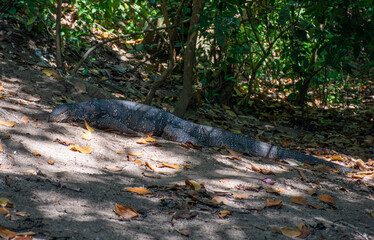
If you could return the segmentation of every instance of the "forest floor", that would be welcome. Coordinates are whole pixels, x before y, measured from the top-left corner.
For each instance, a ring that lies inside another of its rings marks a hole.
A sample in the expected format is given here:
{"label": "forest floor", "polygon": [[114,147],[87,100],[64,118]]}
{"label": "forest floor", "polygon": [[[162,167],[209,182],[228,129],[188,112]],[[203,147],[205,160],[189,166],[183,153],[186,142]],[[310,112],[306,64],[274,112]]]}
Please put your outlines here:
{"label": "forest floor", "polygon": [[[147,142],[134,137],[98,130],[92,131],[90,140],[82,138],[84,124],[52,123],[47,122],[47,117],[58,101],[82,101],[94,98],[85,85],[69,87],[39,61],[35,50],[44,48],[19,32],[3,26],[0,30],[0,71],[1,75],[0,110],[0,169],[0,236],[6,239],[17,235],[19,239],[286,239],[293,237],[312,239],[374,239],[374,189],[372,168],[368,165],[366,170],[354,174],[340,173],[322,166],[310,166],[291,161],[281,162],[270,159],[237,154],[226,150],[183,145],[158,138]],[[91,153],[68,150],[71,144],[93,148]],[[22,234],[29,236],[21,238]]]}

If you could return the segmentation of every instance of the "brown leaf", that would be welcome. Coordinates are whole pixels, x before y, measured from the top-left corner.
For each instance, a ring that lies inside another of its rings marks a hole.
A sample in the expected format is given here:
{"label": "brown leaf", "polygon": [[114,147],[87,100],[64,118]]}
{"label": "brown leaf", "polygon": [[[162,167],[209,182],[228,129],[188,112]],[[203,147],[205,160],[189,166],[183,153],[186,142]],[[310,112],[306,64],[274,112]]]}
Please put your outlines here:
{"label": "brown leaf", "polygon": [[185,182],[185,183],[188,188],[196,191],[201,189],[202,185],[201,187],[201,184],[200,184],[194,180],[190,180],[186,179]]}
{"label": "brown leaf", "polygon": [[82,153],[88,154],[92,153],[92,148],[91,146],[81,147],[78,145],[69,145],[68,148],[72,151],[78,151]]}
{"label": "brown leaf", "polygon": [[231,195],[235,198],[240,199],[248,199],[249,198],[248,194],[240,194],[234,193]]}
{"label": "brown leaf", "polygon": [[21,119],[22,122],[27,123],[31,121],[27,118],[29,117],[23,116]]}
{"label": "brown leaf", "polygon": [[66,146],[73,145],[75,144],[66,140],[62,140],[57,138],[53,141],[56,142],[57,142],[61,144]]}
{"label": "brown leaf", "polygon": [[286,191],[282,189],[278,189],[271,187],[267,187],[266,190],[266,192],[270,193],[274,193],[274,194],[278,195],[282,192],[284,192]]}
{"label": "brown leaf", "polygon": [[222,203],[227,205],[228,204],[228,200],[227,197],[220,196],[216,196],[211,200],[214,204],[218,204],[217,205]]}
{"label": "brown leaf", "polygon": [[154,170],[155,170],[155,168],[151,166],[148,162],[145,162],[146,165],[149,169]]}
{"label": "brown leaf", "polygon": [[1,143],[0,144],[0,152],[3,152],[3,149]]}
{"label": "brown leaf", "polygon": [[259,172],[261,172],[261,168],[258,167],[253,164],[251,164],[251,169],[255,172],[261,173]]}
{"label": "brown leaf", "polygon": [[48,159],[48,164],[53,165],[54,165],[54,162],[51,158],[49,161]]}
{"label": "brown leaf", "polygon": [[15,237],[16,235],[16,233],[7,229],[4,227],[0,225],[0,236],[3,238],[7,239],[11,239]]}
{"label": "brown leaf", "polygon": [[326,195],[320,195],[318,199],[323,202],[330,204],[335,204],[335,201],[333,197],[329,195],[325,194]]}
{"label": "brown leaf", "polygon": [[219,218],[224,218],[228,215],[232,215],[230,214],[232,213],[226,210],[223,210],[218,213]]}
{"label": "brown leaf", "polygon": [[41,156],[41,154],[37,152],[33,152],[31,153],[35,156]]}
{"label": "brown leaf", "polygon": [[124,153],[122,152],[124,151],[116,151],[116,154],[120,154],[119,155]]}
{"label": "brown leaf", "polygon": [[281,230],[282,234],[288,237],[297,237],[301,235],[302,234],[301,230],[295,228],[283,227],[281,229],[280,227],[280,232]]}
{"label": "brown leaf", "polygon": [[307,237],[311,232],[306,226],[306,225],[302,223],[302,224],[299,225],[298,228],[301,232],[301,233],[298,237],[298,238],[302,238],[303,239]]}
{"label": "brown leaf", "polygon": [[282,204],[283,200],[277,200],[267,199],[266,202],[266,207],[271,207],[280,206]]}
{"label": "brown leaf", "polygon": [[120,216],[126,219],[134,218],[135,217],[139,216],[139,213],[135,210],[132,208],[128,206],[122,206],[116,203],[115,206],[115,212]]}
{"label": "brown leaf", "polygon": [[125,188],[125,191],[130,192],[136,193],[140,195],[144,195],[152,193],[151,192],[144,188],[139,187],[135,187],[133,188]]}
{"label": "brown leaf", "polygon": [[0,125],[1,125],[9,127],[15,127],[13,126],[17,123],[14,121],[9,121],[7,122],[0,120]]}
{"label": "brown leaf", "polygon": [[303,197],[293,197],[289,200],[292,202],[299,205],[305,205],[303,206],[307,205],[307,200]]}

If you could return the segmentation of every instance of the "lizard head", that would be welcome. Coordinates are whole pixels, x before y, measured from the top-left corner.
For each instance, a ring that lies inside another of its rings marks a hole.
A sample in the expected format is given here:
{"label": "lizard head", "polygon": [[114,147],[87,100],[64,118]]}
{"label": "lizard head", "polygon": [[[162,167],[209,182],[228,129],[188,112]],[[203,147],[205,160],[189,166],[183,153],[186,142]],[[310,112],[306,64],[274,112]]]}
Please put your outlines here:
{"label": "lizard head", "polygon": [[50,115],[48,119],[48,122],[68,122],[70,119],[71,121],[72,113],[71,104],[64,104],[55,108]]}

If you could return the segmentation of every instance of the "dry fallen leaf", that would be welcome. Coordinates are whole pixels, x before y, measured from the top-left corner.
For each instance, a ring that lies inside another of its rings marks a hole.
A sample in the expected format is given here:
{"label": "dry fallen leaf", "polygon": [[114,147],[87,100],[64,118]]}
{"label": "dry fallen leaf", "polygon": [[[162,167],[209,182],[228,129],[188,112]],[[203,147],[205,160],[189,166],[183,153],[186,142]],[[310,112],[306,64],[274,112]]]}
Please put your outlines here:
{"label": "dry fallen leaf", "polygon": [[196,191],[201,189],[201,184],[200,184],[194,180],[190,180],[186,179],[185,182],[185,183],[188,188]]}
{"label": "dry fallen leaf", "polygon": [[144,163],[138,159],[137,158],[134,162],[135,165],[142,166],[144,165]]}
{"label": "dry fallen leaf", "polygon": [[329,195],[325,194],[326,195],[320,195],[318,199],[323,202],[330,204],[335,204],[335,201],[333,197]]}
{"label": "dry fallen leaf", "polygon": [[162,162],[162,164],[156,166],[159,168],[167,167],[169,168],[176,169],[180,169],[181,167],[177,164],[171,164],[164,162]]}
{"label": "dry fallen leaf", "polygon": [[96,131],[91,127],[89,126],[86,120],[84,120],[85,125],[87,130],[89,131],[93,131],[91,132]]}
{"label": "dry fallen leaf", "polygon": [[145,154],[142,152],[136,152],[134,153],[130,153],[127,155],[134,156],[139,156]]}
{"label": "dry fallen leaf", "polygon": [[41,156],[41,154],[37,152],[33,152],[31,153],[35,156]]}
{"label": "dry fallen leaf", "polygon": [[299,225],[298,228],[301,232],[301,233],[298,237],[298,238],[302,238],[303,239],[307,237],[311,232],[304,223],[303,223]]}
{"label": "dry fallen leaf", "polygon": [[301,235],[302,233],[302,231],[298,229],[295,228],[283,227],[279,229],[281,230],[279,231],[281,231],[283,235],[290,237],[297,237]]}
{"label": "dry fallen leaf", "polygon": [[138,213],[132,208],[128,206],[122,206],[116,203],[115,206],[115,212],[120,216],[126,219],[128,219],[133,218],[139,216],[139,213]]}
{"label": "dry fallen leaf", "polygon": [[307,200],[303,197],[293,197],[289,200],[292,202],[299,205],[305,205],[303,206],[307,205]]}
{"label": "dry fallen leaf", "polygon": [[145,162],[146,165],[149,169],[154,170],[155,170],[155,168],[151,166],[148,162]]}
{"label": "dry fallen leaf", "polygon": [[139,194],[139,195],[143,195],[150,194],[151,192],[144,188],[139,187],[136,187],[132,188],[125,188],[125,191],[129,192],[133,192]]}
{"label": "dry fallen leaf", "polygon": [[51,158],[49,161],[48,159],[48,164],[53,165],[54,165],[54,162]]}
{"label": "dry fallen leaf", "polygon": [[83,130],[84,134],[81,135],[81,138],[87,140],[91,140],[92,136],[91,131],[87,130]]}
{"label": "dry fallen leaf", "polygon": [[13,126],[17,123],[14,121],[9,121],[7,122],[0,120],[0,125],[1,125],[9,127],[15,127]]}
{"label": "dry fallen leaf", "polygon": [[16,235],[16,233],[7,229],[4,227],[0,225],[0,236],[3,238],[7,239],[11,239],[15,237]]}
{"label": "dry fallen leaf", "polygon": [[92,148],[91,146],[81,147],[78,145],[69,145],[68,148],[73,151],[79,151],[79,152],[88,154],[92,153]]}
{"label": "dry fallen leaf", "polygon": [[10,213],[10,210],[7,209],[3,207],[0,207],[0,214],[7,215]]}
{"label": "dry fallen leaf", "polygon": [[27,118],[29,117],[23,116],[21,119],[22,122],[27,123],[31,121]]}
{"label": "dry fallen leaf", "polygon": [[227,215],[231,215],[231,213],[230,212],[226,210],[223,210],[218,213],[219,218],[223,218],[227,216]]}
{"label": "dry fallen leaf", "polygon": [[7,198],[0,198],[0,206],[3,207],[11,207],[11,208],[15,207],[13,203]]}
{"label": "dry fallen leaf", "polygon": [[240,199],[248,199],[249,198],[248,194],[240,194],[234,193],[231,195],[235,198]]}
{"label": "dry fallen leaf", "polygon": [[145,138],[140,138],[140,139],[136,141],[136,143],[141,144],[147,144],[147,140],[146,142]]}
{"label": "dry fallen leaf", "polygon": [[124,151],[116,151],[116,154],[120,154],[119,155],[124,153],[122,152]]}
{"label": "dry fallen leaf", "polygon": [[277,200],[267,199],[266,202],[266,207],[271,207],[280,206],[282,204],[283,200]]}
{"label": "dry fallen leaf", "polygon": [[216,196],[211,200],[214,204],[218,204],[217,205],[222,203],[227,205],[229,201],[228,201],[227,197],[220,196]]}
{"label": "dry fallen leaf", "polygon": [[123,170],[123,167],[108,167],[104,166],[103,169],[106,169],[113,172],[119,172]]}
{"label": "dry fallen leaf", "polygon": [[3,152],[3,149],[1,143],[0,144],[0,152]]}

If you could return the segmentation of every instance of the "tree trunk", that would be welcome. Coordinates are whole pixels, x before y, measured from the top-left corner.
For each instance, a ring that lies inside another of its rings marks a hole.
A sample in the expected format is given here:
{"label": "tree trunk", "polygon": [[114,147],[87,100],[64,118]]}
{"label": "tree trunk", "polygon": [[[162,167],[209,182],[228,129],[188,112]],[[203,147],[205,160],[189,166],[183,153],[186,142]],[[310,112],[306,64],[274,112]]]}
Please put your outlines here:
{"label": "tree trunk", "polygon": [[64,68],[62,60],[61,43],[61,18],[62,0],[58,0],[56,12],[56,62],[57,68],[63,71],[64,71]]}
{"label": "tree trunk", "polygon": [[200,19],[201,14],[205,5],[206,0],[193,0],[192,15],[190,23],[189,32],[187,39],[187,44],[184,59],[183,87],[180,97],[175,109],[174,114],[179,117],[183,117],[189,103],[190,99],[192,95],[192,85],[193,69],[195,62],[195,51],[198,34],[198,26]]}

